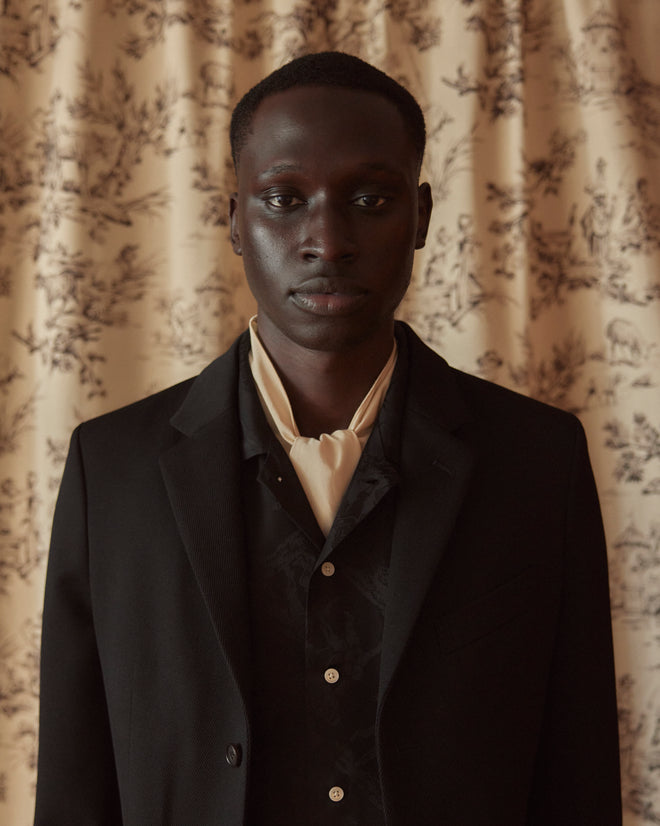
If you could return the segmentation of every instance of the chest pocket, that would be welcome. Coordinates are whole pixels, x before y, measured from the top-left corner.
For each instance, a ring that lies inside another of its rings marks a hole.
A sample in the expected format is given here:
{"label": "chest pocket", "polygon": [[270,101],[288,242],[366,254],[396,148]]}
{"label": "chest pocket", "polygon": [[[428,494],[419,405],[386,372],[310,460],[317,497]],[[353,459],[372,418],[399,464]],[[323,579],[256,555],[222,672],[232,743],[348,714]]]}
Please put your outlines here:
{"label": "chest pocket", "polygon": [[516,620],[523,621],[525,616],[531,612],[538,614],[539,610],[547,610],[550,589],[543,588],[544,581],[542,568],[535,566],[526,569],[518,575],[497,586],[482,596],[470,602],[453,612],[440,618],[434,623],[436,640],[442,655],[446,656],[459,649],[479,641],[499,631]]}

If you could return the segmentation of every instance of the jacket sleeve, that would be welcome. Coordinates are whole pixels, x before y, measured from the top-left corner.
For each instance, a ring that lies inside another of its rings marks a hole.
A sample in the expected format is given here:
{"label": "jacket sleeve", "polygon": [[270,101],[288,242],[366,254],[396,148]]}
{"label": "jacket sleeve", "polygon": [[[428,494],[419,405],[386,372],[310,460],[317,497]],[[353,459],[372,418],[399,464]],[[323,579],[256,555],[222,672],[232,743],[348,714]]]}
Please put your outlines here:
{"label": "jacket sleeve", "polygon": [[41,670],[40,727],[35,826],[119,826],[122,822],[112,743],[102,675],[96,643],[89,582],[85,478],[79,428],[73,435],[55,512],[47,574],[43,619]]}
{"label": "jacket sleeve", "polygon": [[528,815],[528,826],[581,826],[592,823],[602,826],[618,826],[622,823],[616,699],[608,583],[607,556],[599,506],[582,427],[578,425],[571,478],[567,492],[563,594],[558,630],[549,682],[544,728],[536,763],[534,782]]}

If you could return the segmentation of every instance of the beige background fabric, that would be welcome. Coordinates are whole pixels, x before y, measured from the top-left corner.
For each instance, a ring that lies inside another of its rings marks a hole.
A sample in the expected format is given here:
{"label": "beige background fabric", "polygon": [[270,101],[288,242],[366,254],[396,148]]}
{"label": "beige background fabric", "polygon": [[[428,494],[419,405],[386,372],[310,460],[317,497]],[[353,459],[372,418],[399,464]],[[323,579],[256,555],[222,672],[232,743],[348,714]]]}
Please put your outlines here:
{"label": "beige background fabric", "polygon": [[294,55],[336,47],[371,61],[404,82],[423,103],[430,140],[424,172],[437,202],[427,248],[418,256],[414,281],[399,314],[454,365],[577,413],[586,427],[604,514],[610,556],[626,824],[660,824],[660,278],[660,61],[660,4],[655,0],[303,0],[293,3],[258,0],[0,0],[0,823],[25,826],[31,822],[35,779],[40,616],[50,523],[71,429],[79,422],[196,373],[243,329],[254,307],[228,242],[227,197],[233,186],[226,134],[231,107],[249,86]]}

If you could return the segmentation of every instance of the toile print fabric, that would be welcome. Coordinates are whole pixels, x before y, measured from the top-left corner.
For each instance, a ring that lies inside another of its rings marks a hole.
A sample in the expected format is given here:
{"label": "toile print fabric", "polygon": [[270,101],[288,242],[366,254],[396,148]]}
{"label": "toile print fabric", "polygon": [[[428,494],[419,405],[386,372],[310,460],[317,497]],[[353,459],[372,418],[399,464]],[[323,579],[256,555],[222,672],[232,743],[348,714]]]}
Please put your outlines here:
{"label": "toile print fabric", "polygon": [[401,80],[419,99],[427,117],[428,147],[423,173],[434,189],[435,207],[431,230],[399,315],[454,365],[578,414],[587,431],[608,540],[620,714],[625,826],[660,824],[660,121],[660,64],[656,59],[660,6],[656,0],[299,0],[0,0],[0,823],[28,826],[32,819],[36,762],[40,617],[51,517],[71,431],[78,422],[151,393],[199,371],[244,329],[255,308],[228,240],[228,195],[234,187],[227,135],[231,107],[254,82],[295,55],[330,48],[356,53]]}

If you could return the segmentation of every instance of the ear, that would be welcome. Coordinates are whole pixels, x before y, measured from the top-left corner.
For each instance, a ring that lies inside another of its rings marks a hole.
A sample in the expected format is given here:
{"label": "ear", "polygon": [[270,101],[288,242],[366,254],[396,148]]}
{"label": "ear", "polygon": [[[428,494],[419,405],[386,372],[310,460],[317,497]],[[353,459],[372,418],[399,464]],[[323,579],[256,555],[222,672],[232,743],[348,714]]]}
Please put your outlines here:
{"label": "ear", "polygon": [[229,204],[230,233],[232,248],[236,255],[242,255],[242,250],[241,246],[237,212],[238,202],[238,193],[233,193],[230,195]]}
{"label": "ear", "polygon": [[433,205],[431,189],[429,184],[425,182],[419,185],[418,190],[418,224],[416,238],[415,249],[419,249],[424,248]]}

